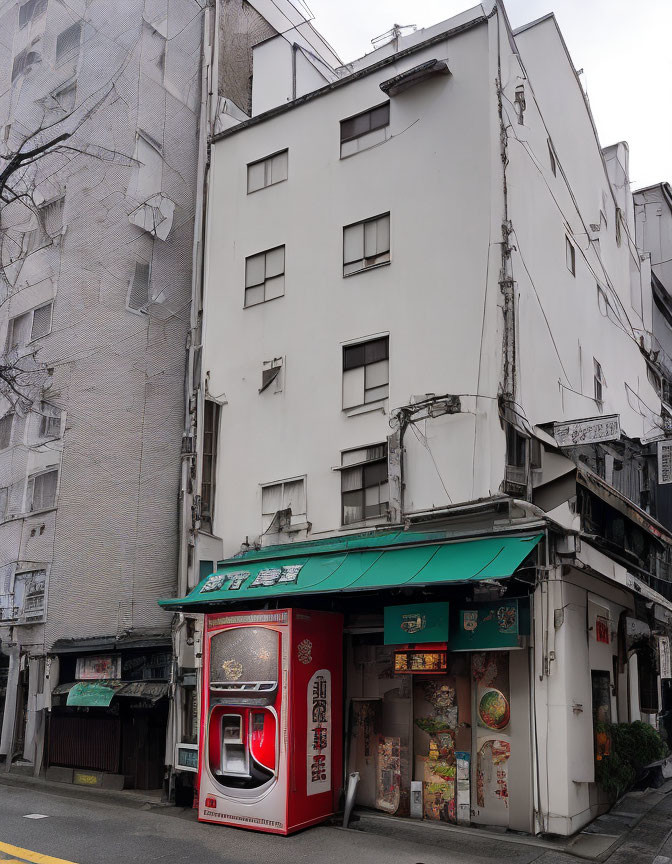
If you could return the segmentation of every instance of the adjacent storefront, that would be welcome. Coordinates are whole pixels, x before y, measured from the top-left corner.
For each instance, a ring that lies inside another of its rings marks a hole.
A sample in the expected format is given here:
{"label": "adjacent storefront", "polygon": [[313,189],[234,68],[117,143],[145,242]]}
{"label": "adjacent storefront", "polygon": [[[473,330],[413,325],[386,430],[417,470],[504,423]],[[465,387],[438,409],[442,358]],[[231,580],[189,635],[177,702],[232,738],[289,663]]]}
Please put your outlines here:
{"label": "adjacent storefront", "polygon": [[[332,681],[344,681],[331,691],[330,733],[344,744],[329,792],[337,798],[323,811],[332,813],[351,773],[358,772],[357,804],[391,814],[464,824],[479,823],[533,831],[530,683],[530,594],[535,584],[537,546],[543,535],[491,536],[453,542],[440,532],[391,532],[267,548],[223,563],[183,600],[161,601],[165,609],[206,612],[206,644],[215,624],[246,628],[274,615],[337,616],[344,626],[332,631],[329,657],[342,659],[342,670],[326,665]],[[260,736],[262,712],[281,711],[275,701],[264,701],[262,690],[272,684],[250,679],[252,650],[204,666],[199,777],[202,818],[218,821],[215,812],[246,813],[248,827],[261,827],[271,798],[267,791],[257,799],[247,788],[256,739],[238,716],[262,699],[249,722]],[[306,676],[325,674],[315,657],[316,636],[288,642],[289,658],[267,679],[291,684],[299,671]],[[287,786],[281,759],[288,735],[279,734],[277,767],[262,779],[270,788]],[[326,746],[327,732],[313,729],[307,708],[308,734]],[[211,699],[230,720],[211,722]],[[235,754],[233,781],[227,773],[223,753]],[[297,700],[291,710],[297,713],[305,700]],[[284,824],[274,811],[272,821]]]}
{"label": "adjacent storefront", "polygon": [[55,644],[54,653],[58,652],[60,673],[59,682],[52,691],[52,707],[49,717],[46,746],[47,775],[75,784],[113,788],[156,789],[163,787],[171,653],[170,644],[163,638],[142,644],[124,645],[112,640],[97,648],[109,646],[105,653],[85,653],[86,643]]}

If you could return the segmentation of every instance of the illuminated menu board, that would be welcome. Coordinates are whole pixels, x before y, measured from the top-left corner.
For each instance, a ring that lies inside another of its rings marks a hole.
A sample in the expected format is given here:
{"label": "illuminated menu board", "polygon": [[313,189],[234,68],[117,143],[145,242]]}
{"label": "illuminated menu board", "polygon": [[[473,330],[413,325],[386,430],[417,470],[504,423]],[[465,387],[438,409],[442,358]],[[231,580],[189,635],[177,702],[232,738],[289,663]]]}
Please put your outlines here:
{"label": "illuminated menu board", "polygon": [[394,672],[402,674],[435,674],[445,672],[447,668],[447,651],[445,645],[439,646],[432,645],[398,649],[394,653]]}

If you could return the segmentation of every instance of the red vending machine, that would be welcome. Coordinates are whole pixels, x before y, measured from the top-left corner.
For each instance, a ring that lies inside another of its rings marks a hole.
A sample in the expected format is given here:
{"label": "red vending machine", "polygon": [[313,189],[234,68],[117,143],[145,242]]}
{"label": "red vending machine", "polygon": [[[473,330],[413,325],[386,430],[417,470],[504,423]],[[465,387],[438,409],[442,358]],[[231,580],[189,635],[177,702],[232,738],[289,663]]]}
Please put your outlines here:
{"label": "red vending machine", "polygon": [[342,774],[342,617],[337,614],[293,609],[250,612],[233,612],[205,615],[205,629],[199,769],[199,820],[286,834],[327,819],[338,808]]}

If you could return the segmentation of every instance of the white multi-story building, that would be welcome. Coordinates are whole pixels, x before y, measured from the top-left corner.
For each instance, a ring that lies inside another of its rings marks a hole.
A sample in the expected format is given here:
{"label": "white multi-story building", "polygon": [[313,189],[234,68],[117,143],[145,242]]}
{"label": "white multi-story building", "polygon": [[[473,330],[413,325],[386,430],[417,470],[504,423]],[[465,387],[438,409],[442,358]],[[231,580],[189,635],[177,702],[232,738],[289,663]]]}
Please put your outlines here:
{"label": "white multi-story building", "polygon": [[[601,149],[588,103],[553,15],[512,32],[501,4],[485,3],[438,25],[401,37],[344,67],[330,53],[280,33],[254,45],[250,119],[230,114],[212,141],[208,186],[198,440],[199,475],[196,548],[188,598],[164,604],[179,612],[292,605],[340,610],[346,616],[344,716],[367,699],[383,703],[382,719],[375,731],[401,748],[397,787],[382,790],[371,761],[363,758],[353,722],[345,771],[359,770],[361,802],[405,814],[412,781],[431,781],[432,742],[426,732],[431,699],[412,676],[395,677],[383,635],[383,609],[438,600],[450,603],[448,751],[443,757],[471,765],[456,792],[448,779],[438,802],[425,797],[425,815],[564,834],[575,832],[605,804],[595,783],[594,721],[655,720],[659,707],[646,654],[668,627],[672,597],[665,576],[672,536],[655,518],[655,440],[665,436],[660,397],[647,371],[652,325],[649,258],[636,246],[626,144]],[[296,561],[307,568],[321,555],[322,577],[268,587],[256,602],[253,580],[227,584],[226,573]],[[196,585],[213,561],[213,535],[223,543],[220,582]],[[480,710],[494,689],[504,702],[499,722]],[[337,569],[352,549],[365,550],[341,573]]]}

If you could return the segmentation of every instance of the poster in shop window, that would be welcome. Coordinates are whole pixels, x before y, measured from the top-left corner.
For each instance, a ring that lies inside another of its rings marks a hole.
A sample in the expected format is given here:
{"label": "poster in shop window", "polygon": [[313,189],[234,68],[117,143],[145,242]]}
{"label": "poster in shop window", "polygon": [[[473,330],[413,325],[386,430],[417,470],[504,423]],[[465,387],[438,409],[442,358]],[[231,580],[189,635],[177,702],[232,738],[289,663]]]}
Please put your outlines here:
{"label": "poster in shop window", "polygon": [[329,670],[322,669],[315,672],[308,682],[307,693],[307,796],[328,792],[331,788],[331,758],[332,736],[331,703],[331,674]]}

